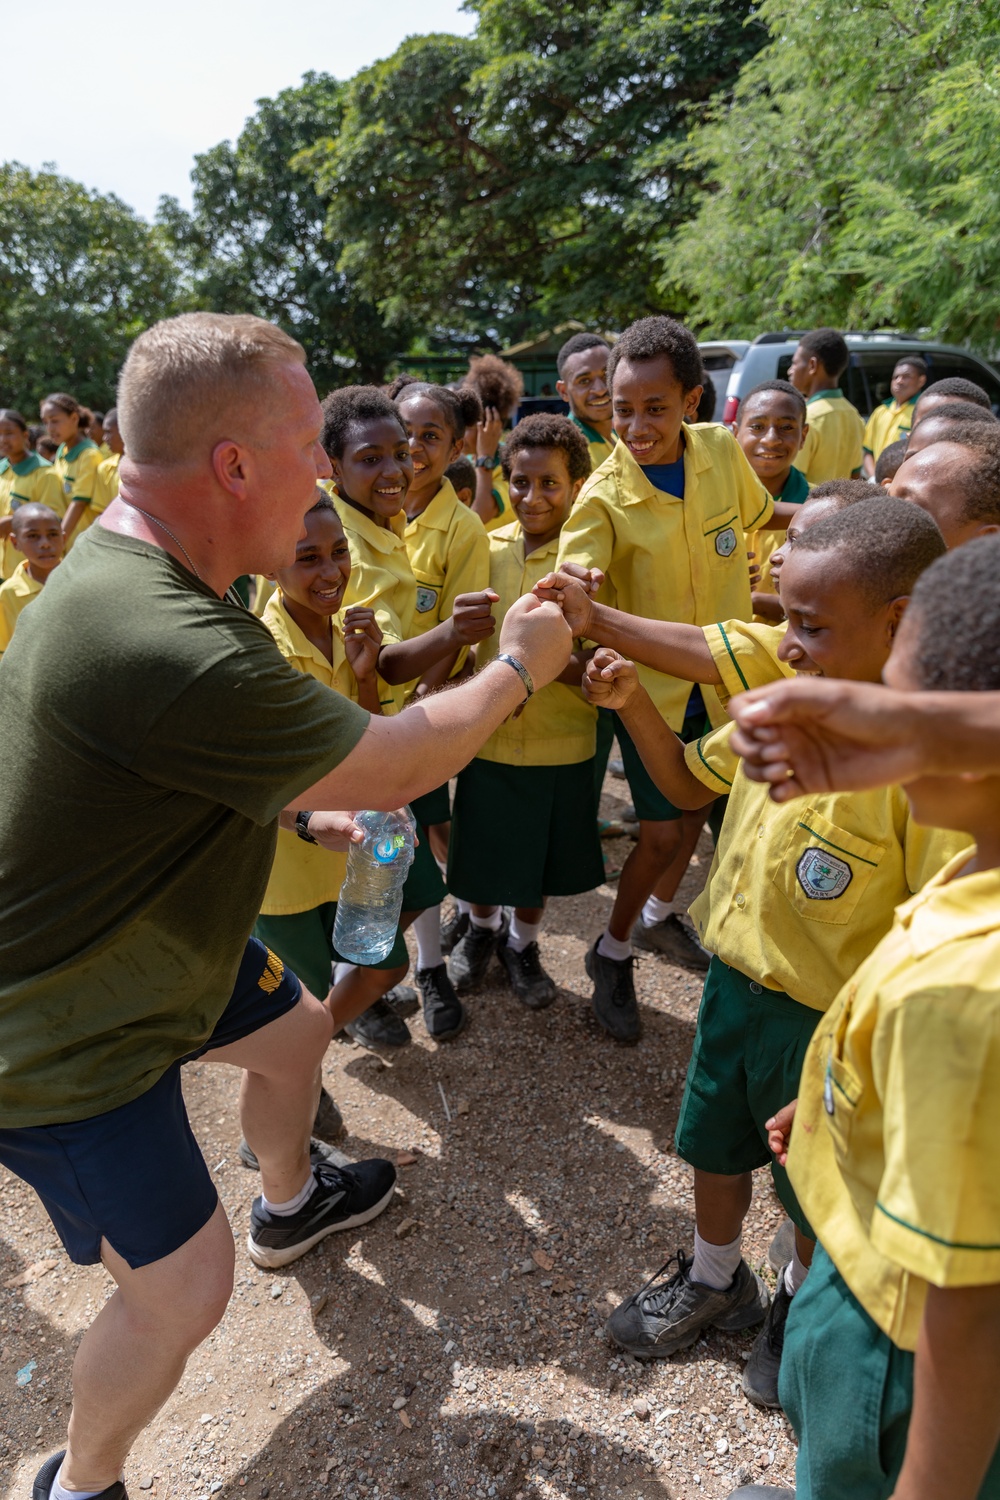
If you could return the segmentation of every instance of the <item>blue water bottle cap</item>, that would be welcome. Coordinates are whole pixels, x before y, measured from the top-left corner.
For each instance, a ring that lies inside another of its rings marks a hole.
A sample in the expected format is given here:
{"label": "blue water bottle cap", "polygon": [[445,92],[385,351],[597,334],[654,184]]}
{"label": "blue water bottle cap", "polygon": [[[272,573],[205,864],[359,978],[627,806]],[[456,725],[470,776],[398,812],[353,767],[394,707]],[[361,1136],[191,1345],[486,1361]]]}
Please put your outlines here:
{"label": "blue water bottle cap", "polygon": [[404,840],[400,834],[388,834],[376,842],[373,852],[377,862],[384,865],[394,862],[404,844]]}

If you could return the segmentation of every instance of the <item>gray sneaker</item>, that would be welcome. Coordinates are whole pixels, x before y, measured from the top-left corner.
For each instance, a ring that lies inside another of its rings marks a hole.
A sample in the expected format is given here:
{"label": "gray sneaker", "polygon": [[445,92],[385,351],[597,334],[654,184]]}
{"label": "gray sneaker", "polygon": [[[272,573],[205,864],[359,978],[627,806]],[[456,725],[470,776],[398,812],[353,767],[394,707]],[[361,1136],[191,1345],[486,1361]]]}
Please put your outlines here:
{"label": "gray sneaker", "polygon": [[[760,1324],[767,1314],[769,1295],[763,1283],[742,1259],[729,1288],[717,1290],[690,1280],[692,1258],[679,1251],[640,1291],[621,1303],[606,1321],[606,1332],[615,1343],[640,1359],[666,1357],[693,1344],[704,1328],[711,1327],[732,1332]],[[678,1269],[668,1275],[673,1265]]]}
{"label": "gray sneaker", "polygon": [[767,1409],[781,1409],[778,1393],[778,1380],[786,1322],[792,1299],[785,1286],[784,1269],[779,1275],[777,1288],[762,1326],[753,1346],[742,1376],[742,1391],[754,1405]]}
{"label": "gray sneaker", "polygon": [[322,1086],[319,1101],[312,1129],[312,1135],[323,1141],[332,1142],[342,1137],[346,1132],[344,1120],[334,1100],[326,1088]]}
{"label": "gray sneaker", "polygon": [[768,1253],[768,1263],[777,1276],[794,1256],[796,1246],[795,1228],[791,1219],[786,1218],[779,1227],[769,1246]]}
{"label": "gray sneaker", "polygon": [[692,930],[674,913],[662,921],[651,924],[646,924],[641,915],[634,925],[631,936],[633,944],[639,949],[660,954],[673,963],[700,972],[707,972],[711,956],[700,944]]}
{"label": "gray sneaker", "polygon": [[641,1024],[635,992],[633,974],[634,956],[620,961],[607,958],[598,952],[599,938],[585,956],[585,969],[594,984],[592,1005],[595,1016],[602,1027],[616,1040],[625,1044],[635,1044],[641,1036]]}
{"label": "gray sneaker", "polygon": [[795,1491],[788,1488],[754,1484],[742,1487],[735,1491],[730,1493],[728,1500],[795,1500]]}

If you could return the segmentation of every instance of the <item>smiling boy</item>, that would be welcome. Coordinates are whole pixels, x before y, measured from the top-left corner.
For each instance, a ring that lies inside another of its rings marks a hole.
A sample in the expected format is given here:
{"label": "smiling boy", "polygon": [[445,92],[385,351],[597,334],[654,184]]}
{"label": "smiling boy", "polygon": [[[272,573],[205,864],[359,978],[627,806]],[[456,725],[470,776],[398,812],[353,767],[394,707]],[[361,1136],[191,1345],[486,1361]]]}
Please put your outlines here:
{"label": "smiling boy", "polygon": [[592,332],[578,332],[562,345],[557,356],[558,378],[555,389],[570,406],[570,420],[583,432],[588,444],[592,468],[596,468],[613,450],[616,441],[607,371],[610,346],[604,338]]}
{"label": "smiling boy", "polygon": [[51,573],[62,559],[65,547],[61,519],[50,507],[37,503],[26,503],[13,512],[11,527],[11,540],[23,558],[10,577],[0,587],[0,654],[9,647],[20,612],[40,594]]}
{"label": "smiling boy", "polygon": [[906,354],[896,362],[890,385],[891,397],[872,411],[865,427],[863,442],[863,469],[866,477],[874,477],[876,461],[884,449],[891,443],[906,435],[911,426],[917,401],[927,381],[928,365],[920,354]]}
{"label": "smiling boy", "polygon": [[[788,381],[769,381],[750,392],[741,406],[735,436],[757,477],[776,501],[800,506],[809,494],[809,485],[802,471],[793,465],[808,433],[806,401],[800,392]],[[771,623],[779,623],[783,617],[771,576],[770,560],[774,551],[782,545],[785,533],[773,528],[754,531],[748,538],[748,545],[761,571],[753,596],[755,617]]]}
{"label": "smiling boy", "polygon": [[957,425],[946,440],[937,442],[907,455],[888,487],[889,494],[920,506],[934,519],[950,550],[1000,527],[1000,423]]}

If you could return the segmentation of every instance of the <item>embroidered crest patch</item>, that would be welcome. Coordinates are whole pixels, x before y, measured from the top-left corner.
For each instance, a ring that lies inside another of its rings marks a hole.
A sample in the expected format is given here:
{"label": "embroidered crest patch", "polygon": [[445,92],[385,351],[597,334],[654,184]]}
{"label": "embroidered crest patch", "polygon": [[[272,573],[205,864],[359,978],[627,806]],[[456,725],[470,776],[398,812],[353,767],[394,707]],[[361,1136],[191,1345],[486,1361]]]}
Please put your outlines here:
{"label": "embroidered crest patch", "polygon": [[853,878],[853,872],[849,864],[823,850],[814,847],[807,850],[800,858],[796,867],[797,878],[807,897],[818,900],[831,900],[840,897],[847,889]]}
{"label": "embroidered crest patch", "polygon": [[416,608],[418,612],[424,613],[433,609],[437,602],[437,590],[426,586],[418,586],[416,597]]}
{"label": "embroidered crest patch", "polygon": [[733,527],[727,527],[716,536],[715,547],[717,554],[723,557],[728,557],[734,552],[737,546],[737,539]]}

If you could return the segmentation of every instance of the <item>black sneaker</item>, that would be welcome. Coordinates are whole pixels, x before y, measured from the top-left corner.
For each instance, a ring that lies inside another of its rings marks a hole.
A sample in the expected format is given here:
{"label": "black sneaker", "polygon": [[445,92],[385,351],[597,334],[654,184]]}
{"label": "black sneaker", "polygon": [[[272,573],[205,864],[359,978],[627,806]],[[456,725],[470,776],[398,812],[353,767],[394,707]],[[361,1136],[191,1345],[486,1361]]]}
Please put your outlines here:
{"label": "black sneaker", "polygon": [[521,951],[514,950],[506,939],[497,946],[497,955],[517,997],[528,1009],[541,1010],[551,1005],[556,998],[557,990],[555,983],[541,965],[539,946],[534,940]]}
{"label": "black sneaker", "polygon": [[344,1120],[334,1100],[326,1088],[322,1087],[315,1117],[312,1128],[312,1135],[322,1141],[332,1142],[342,1137],[346,1132]]}
{"label": "black sneaker", "polygon": [[467,1021],[467,1012],[455,992],[445,963],[429,968],[416,970],[415,977],[422,997],[424,1022],[429,1035],[433,1040],[440,1042],[454,1039],[464,1028]]}
{"label": "black sneaker", "polygon": [[312,1168],[317,1187],[303,1207],[294,1214],[285,1216],[269,1215],[258,1197],[252,1204],[247,1246],[251,1259],[261,1268],[274,1269],[295,1261],[332,1232],[359,1227],[375,1218],[389,1205],[395,1188],[396,1170],[390,1161],[370,1158],[343,1169],[321,1164]]}
{"label": "black sneaker", "polygon": [[412,1041],[411,1035],[405,1023],[382,997],[364,1012],[344,1027],[344,1031],[359,1044],[371,1050],[381,1047],[403,1047]]}
{"label": "black sneaker", "polygon": [[[720,1291],[692,1281],[690,1274],[692,1259],[681,1251],[638,1291],[619,1305],[606,1322],[606,1332],[615,1343],[640,1359],[666,1357],[693,1344],[705,1327],[715,1327],[725,1331],[735,1331],[757,1325],[766,1317],[769,1299],[766,1287],[742,1259],[729,1287]],[[677,1269],[666,1275],[675,1264]]]}
{"label": "black sneaker", "polygon": [[470,925],[470,918],[468,913],[463,913],[456,906],[449,918],[441,923],[441,947],[444,954],[449,955],[454,949],[459,940],[468,932]]}
{"label": "black sneaker", "polygon": [[416,990],[411,986],[404,984],[398,984],[384,994],[382,998],[398,1017],[405,1020],[418,1012],[420,1006],[420,1001]]}
{"label": "black sneaker", "polygon": [[[49,1458],[42,1466],[35,1479],[32,1494],[32,1500],[49,1500],[51,1490],[65,1456],[64,1449]],[[129,1500],[124,1483],[118,1480],[95,1496],[95,1500]]]}
{"label": "black sneaker", "polygon": [[509,924],[505,916],[498,930],[479,927],[471,922],[464,936],[456,943],[448,961],[448,973],[457,994],[464,994],[479,988],[484,979],[501,940],[506,938]]}
{"label": "black sneaker", "polygon": [[[324,1163],[339,1167],[351,1165],[351,1158],[335,1147],[319,1140],[313,1139],[310,1143],[310,1159],[313,1166]],[[255,1172],[260,1170],[258,1158],[245,1139],[241,1138],[238,1148],[238,1155],[242,1165]]]}
{"label": "black sneaker", "polygon": [[778,1284],[764,1323],[756,1338],[742,1376],[742,1391],[755,1406],[770,1409],[781,1409],[778,1394],[778,1378],[787,1318],[792,1299],[786,1288],[784,1270],[778,1276]]}
{"label": "black sneaker", "polygon": [[691,929],[674,913],[661,921],[648,925],[641,915],[634,925],[631,936],[634,945],[643,950],[660,954],[675,964],[700,972],[707,972],[711,956],[701,945]]}
{"label": "black sneaker", "polygon": [[592,1006],[597,1020],[617,1041],[630,1044],[638,1041],[641,1034],[641,1023],[634,988],[633,974],[634,956],[620,961],[607,958],[598,952],[598,939],[586,955],[585,970],[594,983]]}

